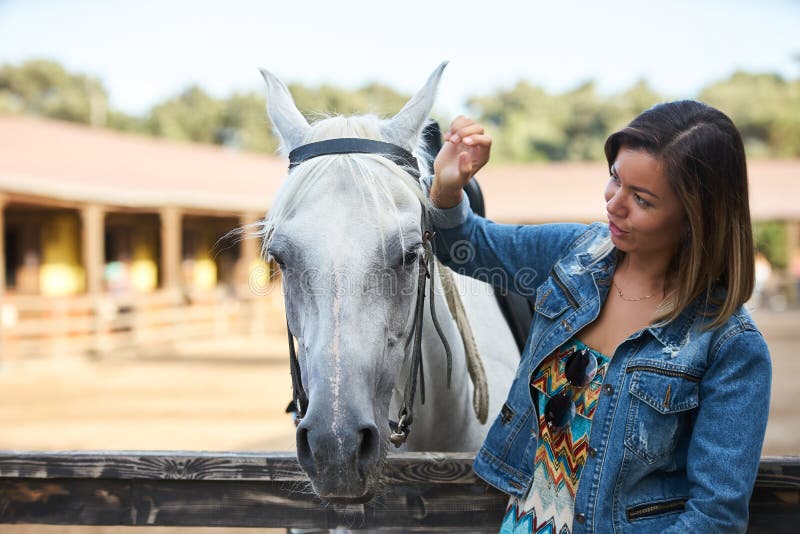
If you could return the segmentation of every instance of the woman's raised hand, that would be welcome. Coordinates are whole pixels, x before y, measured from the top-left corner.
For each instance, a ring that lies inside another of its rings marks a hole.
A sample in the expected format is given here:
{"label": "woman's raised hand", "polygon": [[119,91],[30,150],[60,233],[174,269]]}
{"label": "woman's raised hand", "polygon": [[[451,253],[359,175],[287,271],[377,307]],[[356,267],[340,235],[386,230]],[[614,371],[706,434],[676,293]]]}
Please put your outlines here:
{"label": "woman's raised hand", "polygon": [[434,163],[434,170],[435,176],[430,193],[430,198],[434,205],[441,208],[448,208],[453,207],[461,201],[462,189],[469,181],[474,174],[489,161],[492,140],[481,125],[466,117],[460,115],[451,124],[450,128],[444,135],[445,142]]}

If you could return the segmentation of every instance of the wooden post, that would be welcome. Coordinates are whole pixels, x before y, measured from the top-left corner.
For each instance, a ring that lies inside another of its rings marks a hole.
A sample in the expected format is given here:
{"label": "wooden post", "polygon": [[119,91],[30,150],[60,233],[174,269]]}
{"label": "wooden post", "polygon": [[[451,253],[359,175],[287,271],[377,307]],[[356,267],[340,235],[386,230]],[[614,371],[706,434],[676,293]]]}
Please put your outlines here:
{"label": "wooden post", "polygon": [[161,251],[162,289],[175,290],[180,289],[182,285],[180,277],[182,230],[182,213],[178,208],[169,206],[161,209],[160,213],[161,223]]}
{"label": "wooden post", "polygon": [[81,221],[81,259],[85,276],[85,291],[89,297],[90,301],[92,324],[92,344],[90,351],[95,357],[99,356],[102,352],[104,338],[107,327],[103,323],[102,303],[103,283],[103,272],[105,261],[105,235],[104,226],[105,212],[104,208],[96,204],[89,204],[82,207],[80,211]]}
{"label": "wooden post", "polygon": [[788,265],[788,273],[787,296],[790,303],[797,303],[800,296],[798,293],[798,283],[800,283],[800,221],[796,220],[786,222],[787,255]]}
{"label": "wooden post", "polygon": [[4,311],[2,308],[6,301],[4,297],[6,288],[6,275],[5,270],[6,256],[4,236],[5,236],[5,221],[4,217],[5,207],[7,200],[4,195],[0,192],[0,366],[3,366],[2,356],[6,354],[5,327],[3,323],[4,317]]}
{"label": "wooden post", "polygon": [[[259,286],[263,278],[260,273],[251,271],[260,254],[260,240],[244,234],[241,244],[241,252],[237,268],[237,294],[240,300],[245,303],[246,317],[242,324],[245,325],[247,335],[251,336],[263,333],[266,319],[263,299],[258,298],[260,294]],[[240,225],[244,227],[258,221],[262,215],[255,213],[246,213],[240,217]]]}
{"label": "wooden post", "polygon": [[82,262],[85,270],[86,288],[86,293],[90,295],[97,295],[103,291],[103,269],[105,261],[104,237],[104,208],[95,204],[90,204],[83,207],[80,211],[82,223],[81,231],[82,253]]}
{"label": "wooden post", "polygon": [[4,240],[5,232],[5,223],[4,214],[7,201],[6,197],[0,192],[0,302],[2,302],[2,296],[4,295],[6,287],[5,258],[5,244]]}
{"label": "wooden post", "polygon": [[[238,259],[236,285],[240,291],[248,291],[248,284],[250,280],[250,270],[253,264],[258,258],[260,254],[260,243],[258,239],[251,236],[253,230],[245,230],[246,233],[242,236],[239,261]],[[243,227],[256,223],[261,217],[258,213],[246,213],[240,217],[239,223]],[[245,298],[253,296],[246,293]]]}
{"label": "wooden post", "polygon": [[172,337],[173,341],[184,338],[185,332],[185,318],[182,307],[182,293],[183,285],[181,277],[182,247],[182,213],[179,208],[171,206],[160,209],[161,235],[161,289],[170,296],[172,312]]}

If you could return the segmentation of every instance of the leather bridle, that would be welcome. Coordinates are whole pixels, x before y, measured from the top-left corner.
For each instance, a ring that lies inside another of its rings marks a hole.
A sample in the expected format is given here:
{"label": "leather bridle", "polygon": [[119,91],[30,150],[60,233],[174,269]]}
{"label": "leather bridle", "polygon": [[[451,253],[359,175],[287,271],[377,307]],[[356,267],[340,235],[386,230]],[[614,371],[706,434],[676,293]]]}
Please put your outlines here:
{"label": "leather bridle", "polygon": [[[404,346],[406,350],[412,344],[410,370],[406,382],[397,421],[388,421],[391,429],[390,440],[397,448],[407,440],[413,420],[413,405],[418,381],[421,403],[425,402],[424,376],[421,345],[422,339],[422,327],[426,281],[433,278],[435,262],[432,244],[433,233],[428,225],[425,207],[422,205],[421,216],[422,245],[423,249],[418,258],[418,277],[417,292],[411,333]],[[292,150],[289,155],[289,170],[293,169],[307,160],[320,156],[342,154],[375,154],[390,160],[418,180],[420,176],[417,160],[410,152],[394,144],[373,140],[354,138],[339,138],[306,144]],[[287,320],[287,326],[293,394],[293,402],[296,413],[296,425],[303,418],[307,410],[309,401],[307,394],[303,387],[301,370],[293,336]],[[450,387],[452,370],[452,355],[450,347],[436,317],[434,302],[434,287],[432,281],[429,287],[429,306],[435,329],[443,344],[447,359],[447,386]]]}

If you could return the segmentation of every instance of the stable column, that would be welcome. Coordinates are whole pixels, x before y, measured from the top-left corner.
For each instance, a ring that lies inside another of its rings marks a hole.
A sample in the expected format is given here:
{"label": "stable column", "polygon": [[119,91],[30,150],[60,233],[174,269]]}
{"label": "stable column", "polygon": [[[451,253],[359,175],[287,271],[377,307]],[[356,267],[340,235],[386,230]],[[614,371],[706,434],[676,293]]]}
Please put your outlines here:
{"label": "stable column", "polygon": [[246,213],[240,217],[240,226],[245,229],[240,242],[240,255],[237,267],[237,292],[239,299],[247,304],[247,316],[249,320],[245,321],[247,335],[255,335],[262,334],[268,318],[266,312],[264,299],[257,298],[263,295],[269,282],[268,266],[265,261],[259,266],[258,261],[261,254],[261,240],[253,234],[257,228],[247,226],[258,222],[262,216],[257,213]]}
{"label": "stable column", "polygon": [[177,207],[165,207],[160,210],[161,228],[161,251],[162,285],[163,289],[177,290],[181,288],[180,272],[181,256],[182,228],[182,213]]}
{"label": "stable column", "polygon": [[83,207],[80,212],[82,224],[81,228],[82,260],[86,282],[85,289],[88,294],[95,295],[103,292],[103,270],[105,257],[104,242],[104,224],[105,210],[101,205],[91,204]]}
{"label": "stable column", "polygon": [[790,303],[796,304],[800,298],[800,267],[800,221],[794,220],[786,222],[786,246],[788,265],[788,283],[786,289],[788,298]]}
{"label": "stable column", "polygon": [[255,213],[248,213],[240,216],[239,223],[243,230],[240,243],[240,254],[237,266],[236,283],[238,292],[248,291],[244,297],[251,297],[251,293],[254,288],[253,284],[258,284],[258,272],[252,272],[260,255],[260,241],[257,237],[253,235],[256,231],[255,227],[251,226],[260,220],[260,215]]}
{"label": "stable column", "polygon": [[5,206],[7,203],[7,198],[0,192],[0,303],[3,301],[2,298],[5,292],[6,286],[6,277],[5,266],[6,262],[5,237],[5,220],[4,216],[5,212]]}
{"label": "stable column", "polygon": [[5,303],[6,278],[5,267],[6,259],[5,240],[5,221],[4,214],[7,201],[6,197],[0,192],[0,368],[3,364],[5,359],[11,359],[8,355],[7,344],[5,337],[6,322],[11,322],[7,317],[11,312],[4,309]]}

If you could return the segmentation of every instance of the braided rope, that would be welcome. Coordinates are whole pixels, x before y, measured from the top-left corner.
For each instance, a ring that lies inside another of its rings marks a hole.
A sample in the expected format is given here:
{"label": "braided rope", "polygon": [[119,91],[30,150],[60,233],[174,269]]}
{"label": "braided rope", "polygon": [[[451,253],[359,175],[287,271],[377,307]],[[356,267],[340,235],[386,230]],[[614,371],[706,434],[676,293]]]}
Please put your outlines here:
{"label": "braided rope", "polygon": [[455,284],[452,271],[437,260],[439,277],[448,307],[457,325],[464,346],[468,372],[474,386],[473,399],[473,407],[477,418],[482,424],[487,421],[488,413],[488,385],[485,370],[483,366],[473,332],[462,301]]}

